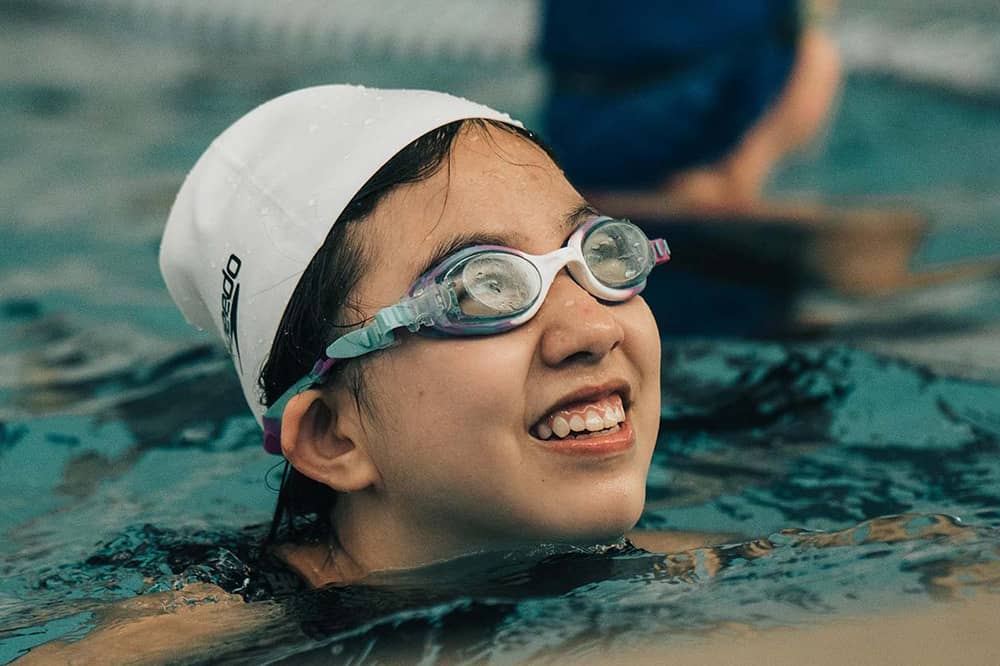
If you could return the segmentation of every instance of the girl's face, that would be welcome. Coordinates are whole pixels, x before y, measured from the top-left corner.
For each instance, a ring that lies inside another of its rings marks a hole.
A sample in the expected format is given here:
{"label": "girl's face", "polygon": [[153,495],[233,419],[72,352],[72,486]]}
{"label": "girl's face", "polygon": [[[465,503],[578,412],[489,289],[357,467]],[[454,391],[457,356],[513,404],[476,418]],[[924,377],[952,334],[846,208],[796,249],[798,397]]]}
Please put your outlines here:
{"label": "girl's face", "polygon": [[[364,430],[357,443],[370,458],[378,477],[358,495],[338,503],[338,515],[361,506],[378,508],[379,518],[369,518],[369,527],[385,537],[384,548],[408,550],[415,559],[432,559],[476,550],[543,542],[588,542],[619,536],[635,524],[643,508],[646,477],[659,425],[660,346],[656,323],[641,296],[622,303],[600,302],[562,270],[535,318],[518,328],[499,335],[435,339],[403,333],[400,344],[363,360],[364,387],[371,414],[362,417]],[[442,248],[459,237],[470,244],[500,244],[538,255],[558,249],[586,215],[576,214],[585,203],[549,158],[532,143],[502,130],[472,128],[461,132],[444,167],[429,179],[393,190],[358,231],[371,262],[352,299],[366,317],[399,300]],[[621,400],[626,420],[616,435],[564,440],[539,437],[558,415],[568,420],[614,410]]]}

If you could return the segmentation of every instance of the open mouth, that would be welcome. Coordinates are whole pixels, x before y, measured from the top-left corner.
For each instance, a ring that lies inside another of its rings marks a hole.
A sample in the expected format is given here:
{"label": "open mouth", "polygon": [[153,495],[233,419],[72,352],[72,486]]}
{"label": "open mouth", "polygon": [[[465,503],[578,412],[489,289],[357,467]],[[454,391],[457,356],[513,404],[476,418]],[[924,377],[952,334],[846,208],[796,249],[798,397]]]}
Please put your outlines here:
{"label": "open mouth", "polygon": [[620,431],[626,420],[626,412],[621,396],[615,393],[604,398],[574,404],[555,410],[531,427],[531,435],[543,440],[582,440],[611,434]]}

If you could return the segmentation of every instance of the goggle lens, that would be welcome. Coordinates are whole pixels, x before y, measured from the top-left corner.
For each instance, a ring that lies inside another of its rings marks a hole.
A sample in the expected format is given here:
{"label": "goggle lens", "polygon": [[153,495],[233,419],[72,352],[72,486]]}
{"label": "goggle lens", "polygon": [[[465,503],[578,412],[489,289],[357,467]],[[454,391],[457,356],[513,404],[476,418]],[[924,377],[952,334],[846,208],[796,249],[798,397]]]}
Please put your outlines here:
{"label": "goggle lens", "polygon": [[462,316],[476,319],[515,316],[530,309],[541,291],[541,278],[535,266],[522,257],[512,254],[493,251],[477,254],[467,259],[454,270],[450,280]]}
{"label": "goggle lens", "polygon": [[616,289],[627,289],[637,285],[647,278],[656,262],[649,241],[643,232],[630,222],[614,220],[595,226],[582,241],[582,253],[587,264],[596,279],[608,287]]}

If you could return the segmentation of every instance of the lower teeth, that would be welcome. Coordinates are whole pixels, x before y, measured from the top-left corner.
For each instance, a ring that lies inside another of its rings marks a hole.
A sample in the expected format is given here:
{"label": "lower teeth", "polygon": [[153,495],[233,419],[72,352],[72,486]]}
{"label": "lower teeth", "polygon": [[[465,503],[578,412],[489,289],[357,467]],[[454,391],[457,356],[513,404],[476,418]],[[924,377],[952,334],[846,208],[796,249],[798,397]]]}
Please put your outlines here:
{"label": "lower teeth", "polygon": [[616,424],[615,426],[598,431],[592,432],[588,431],[576,432],[572,432],[565,437],[561,438],[555,435],[553,435],[550,439],[554,440],[577,439],[584,439],[596,436],[600,436],[613,433],[619,431],[621,428],[621,424]]}

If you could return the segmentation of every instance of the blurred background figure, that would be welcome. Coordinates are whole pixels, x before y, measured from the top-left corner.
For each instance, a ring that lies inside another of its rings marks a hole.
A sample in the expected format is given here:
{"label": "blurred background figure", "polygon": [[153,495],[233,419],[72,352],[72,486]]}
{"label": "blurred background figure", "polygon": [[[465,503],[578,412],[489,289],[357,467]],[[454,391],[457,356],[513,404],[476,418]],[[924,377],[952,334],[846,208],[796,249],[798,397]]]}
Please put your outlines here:
{"label": "blurred background figure", "polygon": [[589,192],[655,190],[673,209],[748,210],[757,202],[768,175],[783,156],[813,139],[828,119],[841,81],[840,59],[835,44],[815,23],[800,0],[678,0],[663,3],[640,0],[549,0],[545,5],[541,53],[551,70],[551,90],[545,109],[547,135],[571,180]]}

